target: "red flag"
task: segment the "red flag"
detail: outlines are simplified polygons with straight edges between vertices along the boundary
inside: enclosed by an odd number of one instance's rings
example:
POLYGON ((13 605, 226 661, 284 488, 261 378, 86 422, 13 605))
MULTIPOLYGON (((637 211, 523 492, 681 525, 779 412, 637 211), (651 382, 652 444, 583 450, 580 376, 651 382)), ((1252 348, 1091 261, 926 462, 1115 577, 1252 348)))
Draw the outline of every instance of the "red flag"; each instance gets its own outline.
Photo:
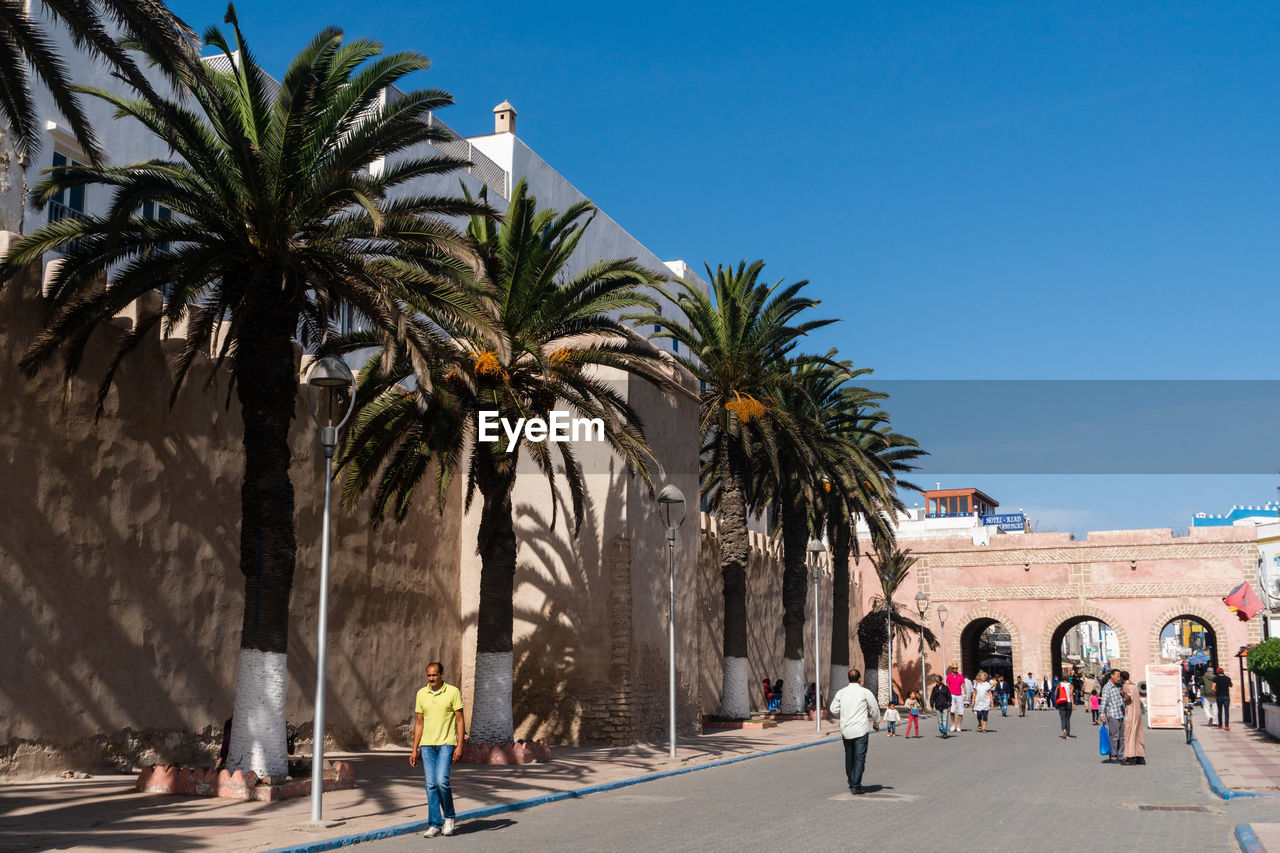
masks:
POLYGON ((1244 582, 1233 589, 1223 600, 1230 610, 1234 612, 1241 621, 1246 621, 1263 609, 1263 605, 1254 592, 1248 582, 1244 582))

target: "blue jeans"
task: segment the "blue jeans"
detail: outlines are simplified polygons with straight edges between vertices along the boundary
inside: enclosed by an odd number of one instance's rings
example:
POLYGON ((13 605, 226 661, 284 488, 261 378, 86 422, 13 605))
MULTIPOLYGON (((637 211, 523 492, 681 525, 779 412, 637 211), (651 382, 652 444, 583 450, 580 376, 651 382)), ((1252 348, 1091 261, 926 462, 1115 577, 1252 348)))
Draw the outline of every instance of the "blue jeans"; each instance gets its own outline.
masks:
POLYGON ((948 736, 948 709, 943 709, 938 712, 939 722, 939 729, 942 736, 948 736))
POLYGON ((1007 716, 1008 700, 1008 694, 1002 694, 999 696, 1001 712, 1002 716, 1007 716))
POLYGON ((444 819, 451 819, 455 817, 455 812, 450 781, 450 773, 455 745, 442 745, 434 746, 422 745, 420 749, 426 790, 428 797, 428 826, 441 828, 444 819))
POLYGON ((845 767, 848 783, 850 789, 861 787, 869 738, 869 734, 853 739, 843 739, 845 758, 845 767))

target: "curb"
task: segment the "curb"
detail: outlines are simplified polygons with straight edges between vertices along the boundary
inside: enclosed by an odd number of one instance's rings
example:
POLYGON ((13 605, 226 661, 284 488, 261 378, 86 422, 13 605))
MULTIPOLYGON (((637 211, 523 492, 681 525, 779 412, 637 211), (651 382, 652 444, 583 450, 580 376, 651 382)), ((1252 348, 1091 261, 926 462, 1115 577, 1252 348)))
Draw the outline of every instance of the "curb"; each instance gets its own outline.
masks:
POLYGON ((1242 853, 1266 853, 1266 851, 1249 824, 1241 824, 1234 827, 1234 836, 1242 853))
MULTIPOLYGON (((474 820, 527 809, 568 799, 574 799, 666 778, 724 766, 758 758, 791 752, 815 746, 833 743, 840 740, 839 735, 820 740, 711 762, 694 766, 665 771, 512 802, 477 808, 457 814, 456 820, 474 820)), ((369 841, 380 840, 423 831, 428 827, 426 819, 373 830, 268 850, 264 853, 320 853, 369 841)))
MULTIPOLYGON (((1193 735, 1191 744, 1209 785, 1214 794, 1225 800, 1239 798, 1270 797, 1278 795, 1249 792, 1235 791, 1228 788, 1224 785, 1205 754, 1197 737, 1193 735)), ((1238 835, 1240 827, 1236 827, 1238 835)), ((1248 832, 1252 837, 1252 830, 1248 832)), ((1263 848, 1259 847, 1255 849, 1261 850, 1263 848)), ((1247 825, 1240 825, 1247 828, 1247 825)))

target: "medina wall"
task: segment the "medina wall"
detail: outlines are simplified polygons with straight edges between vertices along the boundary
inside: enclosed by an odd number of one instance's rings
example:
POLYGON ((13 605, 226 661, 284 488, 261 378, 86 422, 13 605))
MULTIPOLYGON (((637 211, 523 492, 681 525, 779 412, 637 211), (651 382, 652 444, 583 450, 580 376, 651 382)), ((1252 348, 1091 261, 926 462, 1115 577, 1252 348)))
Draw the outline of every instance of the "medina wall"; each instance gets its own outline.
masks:
MULTIPOLYGON (((988 545, 975 545, 969 537, 900 540, 919 561, 894 598, 910 607, 918 589, 929 594, 928 625, 941 634, 945 647, 928 653, 928 672, 941 672, 942 659, 977 672, 962 639, 971 624, 975 632, 990 623, 1001 623, 1011 634, 1014 673, 1033 672, 1039 679, 1052 672, 1054 632, 1081 619, 1099 619, 1116 631, 1120 654, 1112 663, 1143 681, 1147 664, 1164 662, 1159 649, 1160 631, 1173 619, 1190 616, 1208 626, 1215 636, 1220 663, 1234 679, 1233 702, 1240 702, 1239 670, 1233 656, 1241 646, 1261 640, 1260 618, 1241 623, 1221 600, 1243 580, 1253 582, 1257 555, 1256 527, 1191 527, 1186 536, 1173 536, 1169 529, 1104 531, 1090 532, 1085 539, 1074 539, 1068 532, 994 536, 988 545), (937 605, 946 603, 949 617, 940 632, 937 605)), ((920 683, 920 651, 914 642, 895 645, 895 686, 910 689, 920 683)), ((858 568, 868 589, 875 588, 874 570, 865 555, 858 568)))
MULTIPOLYGON (((154 337, 124 362, 102 418, 94 421, 94 391, 119 329, 101 329, 88 348, 80 376, 64 387, 57 362, 32 380, 21 375, 15 365, 46 316, 34 273, 0 290, 0 385, 8 399, 0 411, 0 465, 6 485, 0 492, 0 648, 0 774, 34 775, 71 769, 121 768, 147 761, 187 761, 216 754, 222 725, 232 706, 243 608, 243 579, 239 571, 239 493, 243 467, 238 405, 208 361, 199 364, 170 408, 170 358, 154 337)), ((371 529, 362 509, 343 509, 335 499, 330 585, 328 731, 335 748, 400 739, 426 661, 436 656, 458 672, 461 630, 457 612, 457 500, 442 517, 424 505, 414 523, 371 529)), ((323 456, 300 394, 292 438, 299 548, 291 606, 287 719, 309 737, 313 705, 323 456)))
MULTIPOLYGON (((784 649, 781 542, 751 531, 747 580, 749 693, 752 711, 765 711, 761 683, 766 677, 772 681, 784 677, 784 649)), ((720 539, 717 519, 703 513, 701 521, 703 531, 698 560, 698 602, 700 617, 698 625, 699 687, 702 713, 719 714, 723 684, 723 584, 720 572, 720 539)), ((823 696, 830 697, 829 683, 832 599, 829 555, 818 558, 822 576, 819 594, 819 628, 823 696)), ((812 581, 809 581, 806 598, 804 645, 805 685, 813 681, 814 607, 812 581)), ((851 592, 851 631, 857 624, 855 601, 851 592)))

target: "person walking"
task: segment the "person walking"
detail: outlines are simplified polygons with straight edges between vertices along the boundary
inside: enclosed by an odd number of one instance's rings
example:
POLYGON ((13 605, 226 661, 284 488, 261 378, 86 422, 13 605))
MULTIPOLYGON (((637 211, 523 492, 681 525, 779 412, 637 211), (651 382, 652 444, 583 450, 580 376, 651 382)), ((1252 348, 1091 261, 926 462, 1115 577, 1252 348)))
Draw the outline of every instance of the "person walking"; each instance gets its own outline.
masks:
POLYGON ((1216 671, 1216 674, 1212 680, 1215 699, 1217 707, 1218 725, 1229 732, 1230 710, 1230 690, 1233 683, 1231 679, 1220 666, 1216 671))
POLYGON ((1035 710, 1035 694, 1037 689, 1038 683, 1035 679, 1033 673, 1028 672, 1026 678, 1023 683, 1024 687, 1024 698, 1025 696, 1024 710, 1029 711, 1035 710))
POLYGON ((1061 738, 1066 739, 1073 737, 1070 732, 1071 716, 1073 711, 1074 699, 1072 686, 1069 679, 1063 678, 1057 682, 1053 698, 1058 711, 1062 730, 1061 738))
POLYGON ((1111 751, 1106 763, 1123 762, 1123 745, 1125 709, 1123 697, 1120 687, 1122 678, 1119 671, 1112 671, 1109 682, 1104 686, 1100 699, 1100 722, 1107 726, 1111 751))
POLYGON ((1100 698, 1096 688, 1091 690, 1089 698, 1089 707, 1092 719, 1092 725, 1096 726, 1099 725, 1100 707, 1100 698))
POLYGON ((1046 710, 1050 707, 1051 695, 1051 685, 1047 674, 1043 678, 1041 687, 1038 693, 1038 699, 1040 710, 1046 710))
POLYGON ((964 686, 965 678, 959 673, 957 665, 953 664, 949 668, 946 684, 951 698, 950 718, 950 731, 958 733, 962 730, 962 723, 965 709, 964 686))
POLYGON ((995 690, 995 694, 999 703, 1002 717, 1007 717, 1007 712, 1010 696, 1010 690, 1008 682, 1003 675, 1000 675, 996 683, 995 690))
POLYGON ((410 766, 415 766, 420 753, 422 759, 425 785, 428 798, 428 827, 423 837, 450 836, 455 832, 455 814, 450 778, 452 764, 457 761, 465 738, 463 706, 459 688, 444 682, 444 668, 441 662, 430 662, 426 670, 428 684, 418 691, 415 704, 415 723, 413 745, 409 758, 410 766))
POLYGON ((922 698, 918 691, 913 690, 909 696, 906 705, 908 713, 908 719, 905 737, 911 739, 913 728, 915 732, 914 737, 919 738, 919 719, 922 708, 922 698))
POLYGON ((1214 725, 1213 707, 1215 703, 1214 684, 1214 677, 1212 673, 1206 670, 1200 677, 1201 700, 1201 704, 1205 714, 1207 725, 1214 725))
POLYGON ((977 680, 973 683, 972 706, 978 722, 977 732, 986 733, 989 712, 992 706, 992 697, 994 685, 985 671, 980 671, 977 676, 977 680))
POLYGON ((1143 727, 1143 707, 1138 683, 1131 681, 1128 671, 1121 671, 1123 682, 1122 688, 1125 707, 1124 740, 1125 762, 1129 764, 1145 765, 1145 749, 1143 727))
POLYGON ((952 698, 946 682, 941 675, 935 675, 935 683, 930 694, 930 707, 938 713, 940 736, 946 739, 949 735, 949 724, 948 715, 952 705, 952 698))
POLYGON ((830 706, 831 713, 839 718, 845 758, 845 770, 850 792, 856 795, 865 794, 862 784, 870 731, 879 729, 881 719, 878 701, 875 695, 860 684, 862 672, 855 667, 848 671, 849 684, 840 690, 833 696, 830 706))

